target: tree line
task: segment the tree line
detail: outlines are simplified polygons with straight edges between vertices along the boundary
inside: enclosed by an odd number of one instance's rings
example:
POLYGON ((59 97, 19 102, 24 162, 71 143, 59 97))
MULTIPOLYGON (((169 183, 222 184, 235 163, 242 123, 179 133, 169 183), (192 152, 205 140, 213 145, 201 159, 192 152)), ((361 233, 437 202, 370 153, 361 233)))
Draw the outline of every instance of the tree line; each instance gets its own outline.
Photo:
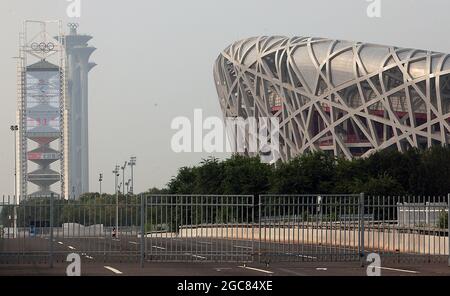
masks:
POLYGON ((150 189, 147 193, 192 194, 247 194, 256 196, 262 194, 357 194, 362 192, 368 195, 392 196, 411 195, 434 196, 445 196, 450 193, 450 147, 435 146, 427 150, 411 149, 404 153, 391 149, 376 152, 368 158, 348 159, 335 157, 324 152, 305 153, 287 162, 279 162, 273 165, 262 163, 258 157, 247 157, 239 155, 234 155, 230 158, 222 161, 213 157, 203 160, 199 165, 191 167, 182 167, 163 189, 150 189))
MULTIPOLYGON (((256 198, 262 194, 357 194, 364 192, 369 199, 374 196, 401 196, 405 195, 428 196, 446 196, 450 191, 450 147, 436 146, 427 150, 412 149, 404 153, 393 150, 384 150, 374 154, 369 157, 349 160, 321 152, 305 153, 286 162, 280 162, 271 165, 261 162, 260 158, 235 155, 223 161, 213 157, 205 159, 198 165, 190 167, 182 167, 164 188, 151 188, 145 194, 202 195, 252 195, 256 198)), ((146 220, 149 224, 146 229, 157 230, 167 228, 174 230, 180 225, 196 224, 226 221, 242 222, 250 220, 248 214, 238 207, 229 206, 217 207, 200 205, 211 203, 206 197, 198 197, 193 201, 189 197, 177 196, 163 200, 157 196, 147 198, 146 220)), ((100 223, 106 226, 115 226, 116 195, 86 193, 77 201, 55 201, 54 221, 56 226, 68 222, 91 225, 100 223)), ((18 227, 29 225, 34 221, 49 221, 49 199, 42 198, 22 202, 18 210, 18 227)), ((134 196, 119 194, 119 225, 140 225, 140 195, 134 196)), ((10 225, 14 207, 6 206, 1 210, 0 225, 10 225)), ((282 208, 271 207, 269 215, 274 215, 282 208)), ((304 215, 304 211, 290 214, 304 215)), ((224 200, 217 200, 216 204, 221 204, 224 200)), ((390 212, 390 217, 396 215, 390 212)))

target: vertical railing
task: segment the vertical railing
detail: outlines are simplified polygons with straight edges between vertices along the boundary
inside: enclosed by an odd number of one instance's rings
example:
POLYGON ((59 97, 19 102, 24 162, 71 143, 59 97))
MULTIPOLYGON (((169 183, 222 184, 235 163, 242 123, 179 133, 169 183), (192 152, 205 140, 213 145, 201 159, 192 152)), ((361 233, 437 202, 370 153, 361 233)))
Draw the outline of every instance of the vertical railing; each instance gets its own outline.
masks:
POLYGON ((50 213, 49 211, 50 219, 50 237, 49 242, 50 246, 50 268, 53 268, 54 266, 54 243, 53 234, 54 214, 54 194, 52 193, 50 197, 50 213))
POLYGON ((145 242, 146 238, 145 229, 145 225, 146 221, 145 216, 145 197, 142 193, 140 196, 141 203, 140 212, 141 223, 140 228, 141 235, 140 246, 140 258, 141 268, 144 268, 145 252, 145 242))
POLYGON ((448 265, 450 268, 450 194, 448 194, 447 209, 448 210, 447 215, 447 232, 448 256, 448 265))
MULTIPOLYGON (((443 197, 367 197, 362 193, 358 195, 322 195, 320 203, 317 195, 220 196, 149 196, 150 202, 147 208, 147 195, 137 196, 135 201, 122 203, 119 220, 122 231, 121 240, 111 239, 111 229, 115 226, 114 209, 116 205, 115 200, 91 203, 85 200, 65 202, 57 200, 54 196, 24 202, 17 206, 19 211, 18 227, 19 243, 12 256, 18 256, 20 264, 28 258, 43 256, 48 260, 50 267, 68 250, 65 242, 63 247, 58 244, 60 240, 71 241, 78 252, 97 258, 103 253, 105 262, 109 258, 131 256, 144 268, 145 260, 149 260, 192 261, 219 261, 252 260, 260 262, 275 260, 304 261, 317 260, 360 260, 361 266, 365 265, 366 252, 379 252, 383 259, 396 258, 416 264, 423 261, 447 263, 450 268, 450 241, 449 237, 450 195, 443 197), (141 237, 128 244, 128 238, 140 230, 141 237), (147 222, 151 227, 149 237, 150 245, 148 250, 146 232, 147 222), (105 232, 97 233, 97 224, 106 224, 105 232), (237 244, 241 239, 248 240, 248 244, 237 244), (36 244, 45 237, 49 243, 36 244), (126 211, 132 207, 136 209, 130 213, 126 211)), ((13 221, 11 216, 3 238, 14 239, 13 221)), ((3 197, 3 210, 12 215, 16 205, 3 197)))
POLYGON ((365 258, 364 249, 365 225, 364 216, 365 212, 364 201, 364 193, 361 193, 359 199, 359 233, 358 248, 360 259, 361 267, 364 267, 365 261, 364 263, 365 258))
POLYGON ((258 243, 258 263, 261 263, 261 254, 262 250, 261 249, 262 231, 262 225, 261 220, 262 216, 262 197, 260 194, 259 198, 258 205, 259 216, 258 214, 258 225, 259 223, 258 230, 258 238, 259 236, 258 243))
POLYGON ((255 227, 255 198, 256 197, 252 196, 252 200, 251 215, 252 215, 251 220, 251 230, 252 234, 251 236, 251 240, 252 246, 251 244, 252 259, 253 261, 253 257, 255 253, 255 245, 254 243, 255 239, 254 235, 255 227))

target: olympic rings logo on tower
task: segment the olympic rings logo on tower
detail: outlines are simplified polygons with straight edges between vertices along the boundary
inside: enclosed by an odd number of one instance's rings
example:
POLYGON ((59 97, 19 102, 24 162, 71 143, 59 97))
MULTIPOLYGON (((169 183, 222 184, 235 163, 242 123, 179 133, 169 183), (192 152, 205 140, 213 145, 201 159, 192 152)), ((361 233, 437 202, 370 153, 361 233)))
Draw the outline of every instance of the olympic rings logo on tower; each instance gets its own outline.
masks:
POLYGON ((38 51, 46 53, 50 53, 49 52, 54 50, 55 46, 55 44, 51 42, 47 43, 44 42, 38 43, 35 42, 31 44, 31 49, 34 51, 38 51))
POLYGON ((79 25, 78 23, 68 23, 67 26, 68 27, 71 29, 75 29, 74 30, 78 29, 79 25))

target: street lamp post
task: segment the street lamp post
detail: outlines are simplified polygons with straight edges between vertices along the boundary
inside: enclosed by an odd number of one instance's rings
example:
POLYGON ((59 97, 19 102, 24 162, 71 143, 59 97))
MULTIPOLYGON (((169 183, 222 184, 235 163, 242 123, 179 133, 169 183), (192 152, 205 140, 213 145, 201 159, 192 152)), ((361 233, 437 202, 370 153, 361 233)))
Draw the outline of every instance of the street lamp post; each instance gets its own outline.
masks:
POLYGON ((128 164, 131 168, 131 181, 130 192, 133 196, 134 192, 134 171, 133 169, 136 164, 136 157, 131 157, 129 162, 128 164))
POLYGON ((119 172, 120 166, 116 165, 115 169, 114 169, 113 173, 115 177, 115 185, 116 203, 116 239, 118 236, 118 227, 119 209, 119 204, 118 187, 118 177, 120 176, 119 172))
POLYGON ((127 161, 125 161, 123 166, 121 167, 122 171, 122 176, 123 178, 122 183, 123 187, 122 192, 124 196, 125 194, 125 170, 127 165, 127 161))
POLYGON ((129 193, 129 186, 131 183, 131 179, 127 179, 129 180, 125 183, 127 187, 127 196, 129 193))
POLYGON ((103 175, 101 172, 99 175, 99 188, 100 198, 102 195, 102 187, 103 175))
POLYGON ((16 146, 17 138, 17 132, 19 129, 18 125, 11 125, 10 129, 14 134, 14 214, 13 212, 14 217, 13 220, 14 238, 17 238, 17 206, 18 202, 17 193, 17 144, 16 146))

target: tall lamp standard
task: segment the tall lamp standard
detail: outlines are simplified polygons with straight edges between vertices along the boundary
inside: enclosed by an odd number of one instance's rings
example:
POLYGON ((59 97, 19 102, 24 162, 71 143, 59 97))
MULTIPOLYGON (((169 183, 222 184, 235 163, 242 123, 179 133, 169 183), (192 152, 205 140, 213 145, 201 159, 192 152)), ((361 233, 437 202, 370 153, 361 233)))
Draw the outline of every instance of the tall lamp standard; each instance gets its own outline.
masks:
POLYGON ((118 223, 119 209, 118 211, 119 205, 118 187, 118 177, 120 176, 119 172, 120 166, 116 165, 115 169, 114 169, 113 173, 115 177, 115 185, 116 203, 116 239, 118 235, 118 223))
POLYGON ((127 187, 127 196, 129 193, 129 186, 131 183, 131 179, 127 179, 129 180, 125 183, 127 187))
POLYGON ((133 196, 134 192, 134 177, 133 172, 134 174, 133 168, 136 164, 136 157, 131 157, 129 162, 128 164, 131 168, 131 181, 130 192, 133 196))
POLYGON ((123 166, 121 167, 122 171, 122 176, 123 178, 122 183, 123 187, 122 192, 124 196, 125 194, 125 170, 127 165, 127 161, 125 161, 123 166))
POLYGON ((14 211, 13 216, 14 214, 13 222, 14 238, 17 238, 17 209, 16 205, 18 204, 17 191, 17 144, 16 146, 17 138, 17 132, 19 129, 18 125, 11 125, 10 129, 14 134, 14 161, 15 165, 14 166, 14 211))
POLYGON ((102 187, 103 175, 101 172, 99 175, 99 188, 100 198, 102 195, 102 187))

